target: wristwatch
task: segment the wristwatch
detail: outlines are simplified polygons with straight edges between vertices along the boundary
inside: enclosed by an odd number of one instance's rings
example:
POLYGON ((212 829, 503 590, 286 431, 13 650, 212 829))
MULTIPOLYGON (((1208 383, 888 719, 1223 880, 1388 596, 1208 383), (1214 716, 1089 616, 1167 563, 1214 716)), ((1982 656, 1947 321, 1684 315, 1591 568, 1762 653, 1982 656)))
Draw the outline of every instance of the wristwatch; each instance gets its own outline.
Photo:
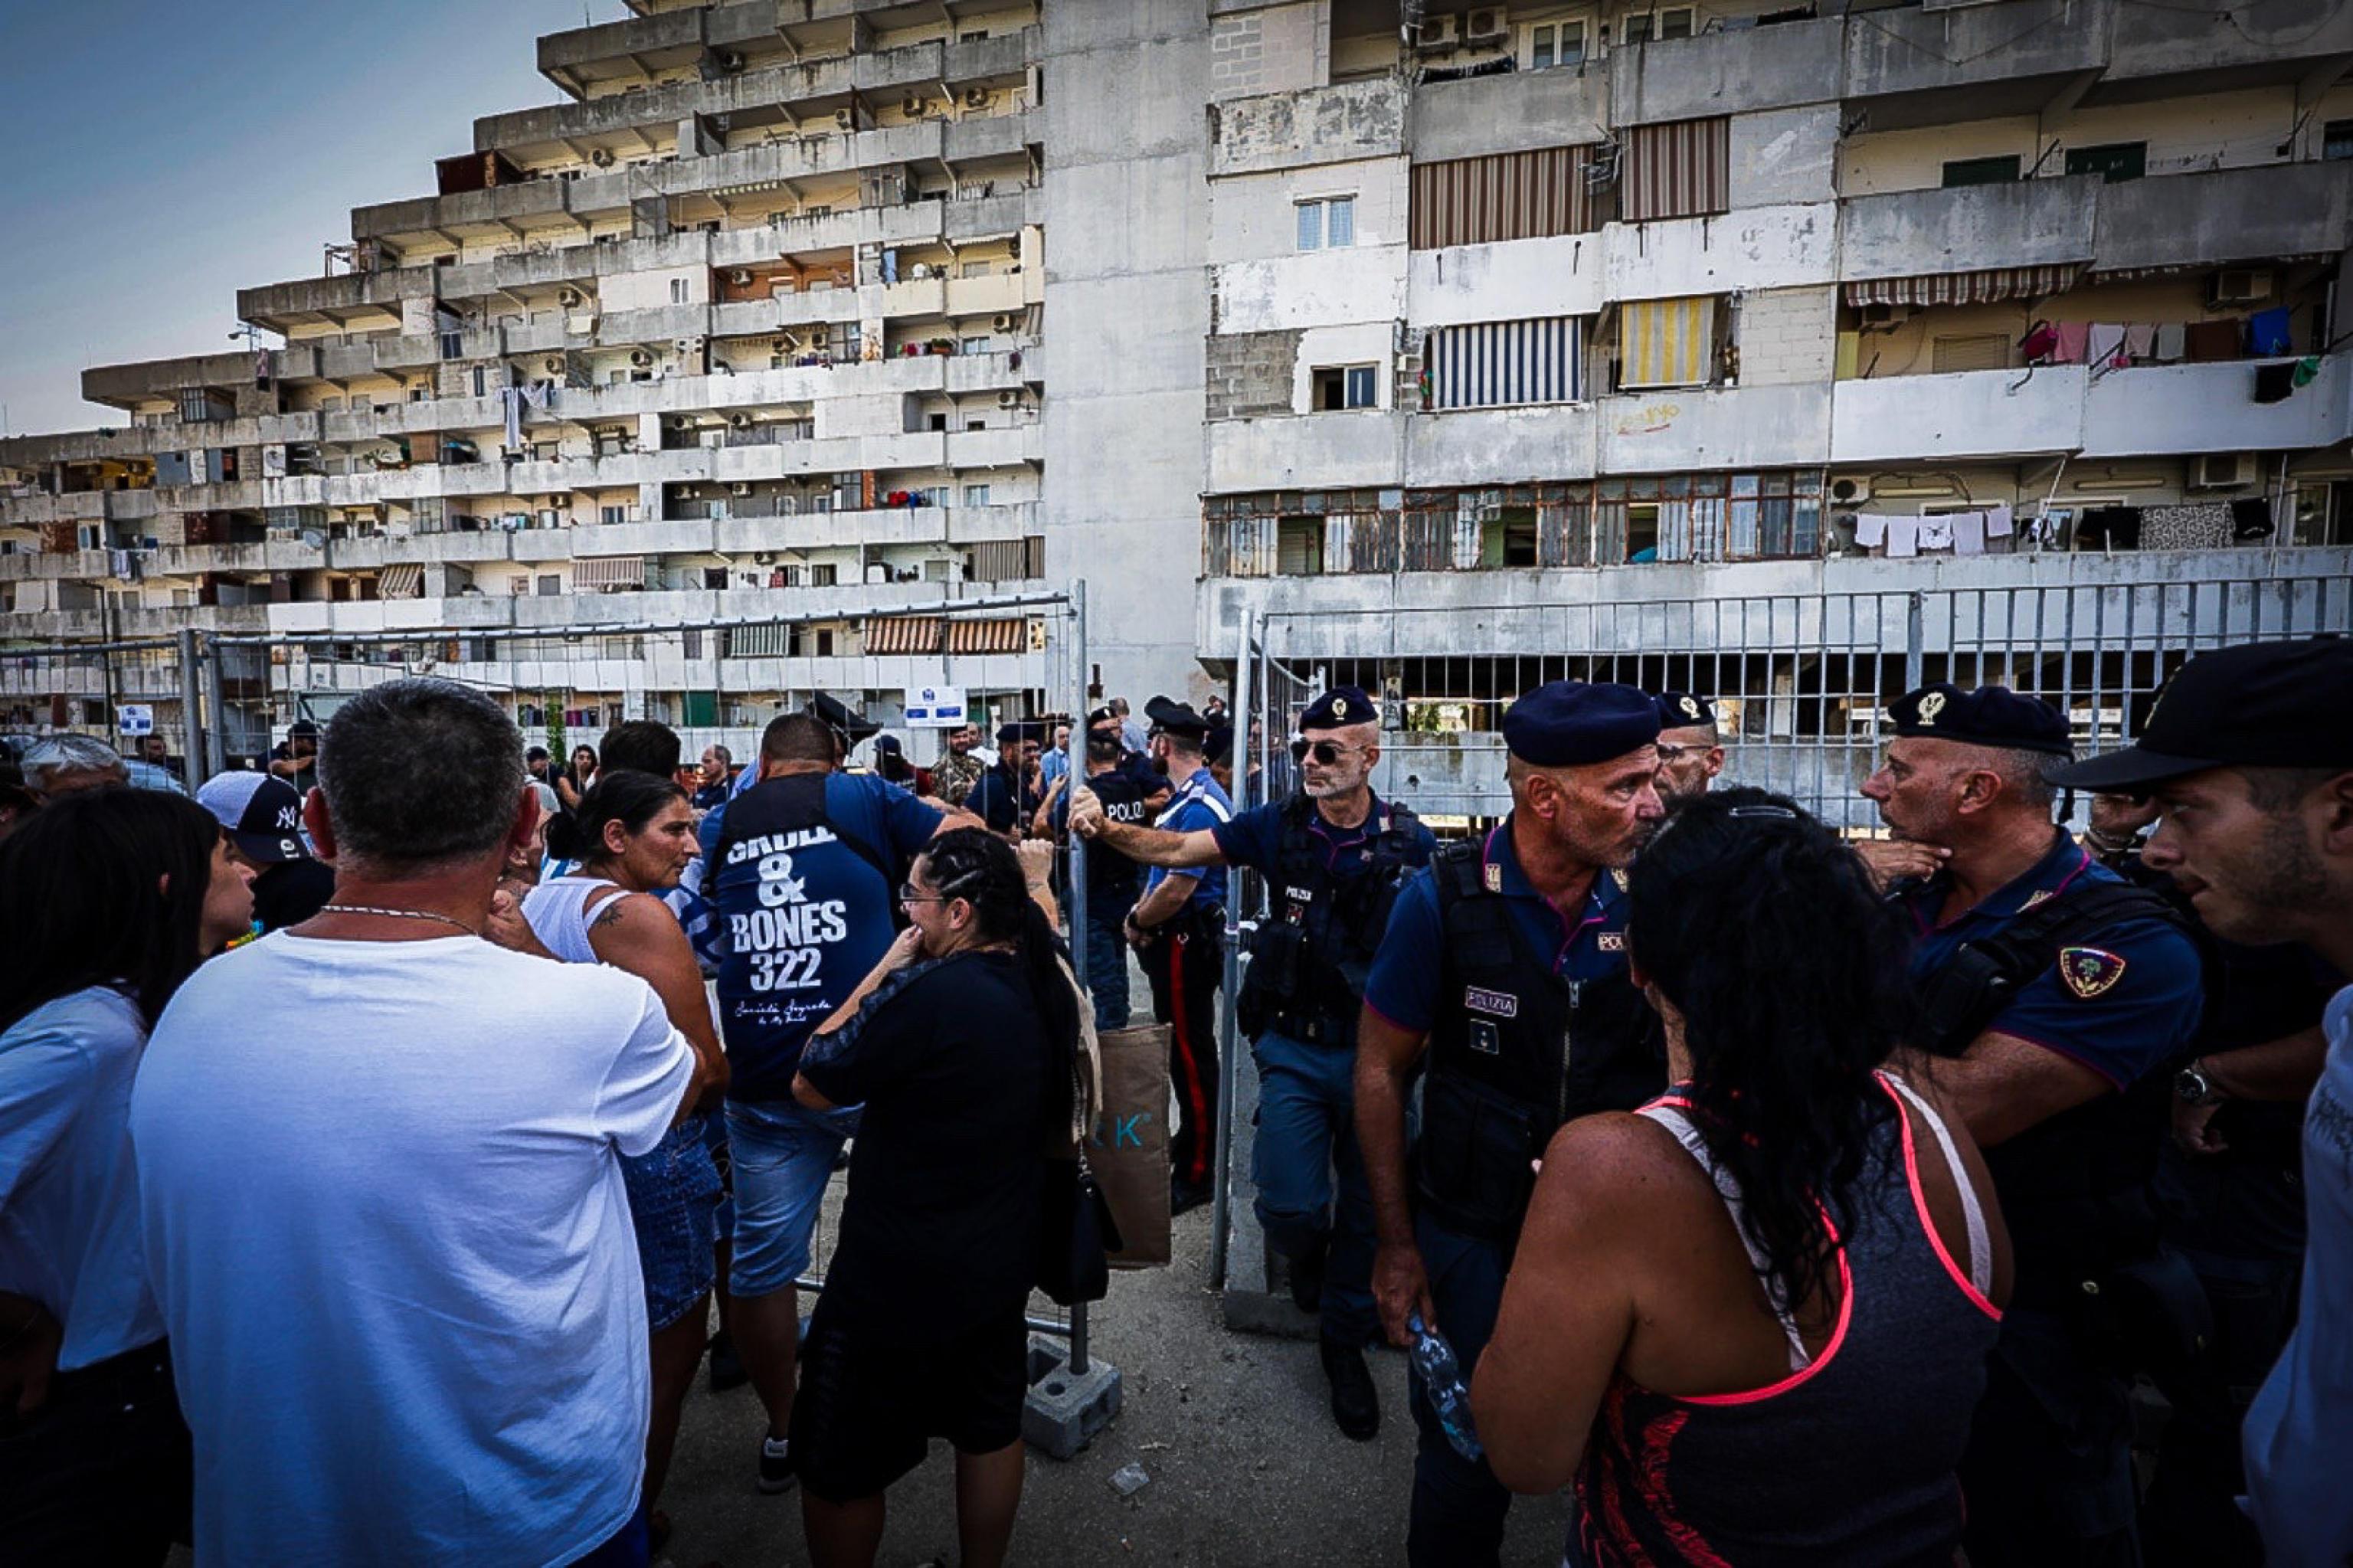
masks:
POLYGON ((2175 1091, 2179 1098, 2189 1104, 2201 1105, 2222 1097, 2215 1088, 2211 1078, 2196 1060, 2179 1070, 2175 1080, 2175 1091))

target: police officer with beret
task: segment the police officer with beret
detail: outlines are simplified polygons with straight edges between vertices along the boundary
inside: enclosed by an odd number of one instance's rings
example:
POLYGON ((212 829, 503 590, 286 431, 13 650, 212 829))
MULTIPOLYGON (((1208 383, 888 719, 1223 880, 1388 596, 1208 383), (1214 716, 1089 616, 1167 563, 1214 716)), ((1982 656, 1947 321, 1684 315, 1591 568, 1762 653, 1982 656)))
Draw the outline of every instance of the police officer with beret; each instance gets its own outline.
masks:
POLYGON ((1040 721, 1015 721, 1001 726, 996 734, 999 750, 998 761, 981 774, 964 801, 965 809, 980 817, 991 832, 1018 841, 1040 804, 1039 775, 1040 751, 1047 730, 1040 721))
POLYGON ((1657 694, 1654 700, 1660 717, 1658 789, 1663 803, 1670 805, 1681 797, 1706 792, 1725 765, 1725 756, 1714 705, 1708 698, 1670 690, 1657 694))
MULTIPOLYGON (((1503 718, 1513 812, 1482 838, 1451 842, 1402 888, 1366 985, 1356 1064, 1356 1117, 1379 1238, 1373 1283, 1382 1325, 1393 1343, 1407 1344, 1414 1314, 1449 1339, 1467 1377, 1489 1338, 1539 1158, 1555 1130, 1575 1116, 1641 1105, 1663 1088, 1664 1066, 1654 1019, 1628 972, 1625 868, 1664 814, 1656 791, 1658 712, 1651 698, 1631 686, 1561 680, 1523 694, 1503 718), (1405 1108, 1410 1077, 1426 1057, 1421 1132, 1409 1181, 1405 1108)), ((1484 1463, 1462 1458, 1448 1442, 1417 1383, 1413 1408, 1419 1427, 1408 1558, 1419 1565, 1495 1563, 1511 1497, 1484 1463)))
POLYGON ((2051 705, 1996 685, 1968 690, 1940 683, 1908 693, 1890 708, 1896 737, 1864 789, 1897 839, 1950 852, 1934 875, 1898 882, 1889 896, 1915 939, 1911 971, 1922 1005, 1912 1044, 1939 1061, 1924 1064, 1985 1152, 2012 1241, 2016 1283, 1959 1474, 1969 1508, 1965 1546, 1972 1563, 2028 1565, 2137 1563, 2127 1370, 2192 1349, 2199 1297, 2194 1275, 2161 1247, 2147 1190, 2164 1127, 2167 1065, 2192 1038, 2201 1013, 2201 954, 2171 906, 2106 870, 2053 822, 2052 770, 2073 757, 2067 722, 2051 705))
POLYGON ((1409 809, 1379 800, 1368 782, 1380 756, 1379 710, 1361 689, 1341 686, 1320 694, 1302 714, 1293 751, 1305 780, 1302 794, 1259 807, 1208 830, 1179 834, 1122 827, 1082 802, 1077 830, 1139 861, 1175 868, 1219 864, 1253 868, 1267 879, 1271 911, 1250 939, 1250 960, 1237 1003, 1239 1025, 1251 1037, 1260 1079, 1259 1123, 1252 1158, 1257 1214, 1271 1244, 1289 1260, 1293 1298, 1303 1310, 1321 1312, 1321 1351, 1336 1425, 1352 1440, 1370 1440, 1379 1429, 1379 1402, 1362 1351, 1377 1330, 1370 1284, 1374 1241, 1371 1206, 1355 1130, 1355 1045, 1366 974, 1379 946, 1398 889, 1409 872, 1428 863, 1436 840, 1409 809))

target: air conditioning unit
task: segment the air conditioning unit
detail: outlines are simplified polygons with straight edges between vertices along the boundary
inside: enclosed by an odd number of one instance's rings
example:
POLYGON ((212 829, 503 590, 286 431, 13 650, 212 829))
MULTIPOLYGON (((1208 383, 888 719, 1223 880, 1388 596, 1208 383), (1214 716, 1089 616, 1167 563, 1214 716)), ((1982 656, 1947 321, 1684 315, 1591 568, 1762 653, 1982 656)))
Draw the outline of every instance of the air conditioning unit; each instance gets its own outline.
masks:
POLYGON ((559 290, 557 299, 559 306, 567 310, 580 305, 585 302, 586 296, 581 290, 568 286, 559 290))
POLYGON ((556 375, 565 372, 566 363, 563 355, 549 355, 543 362, 544 371, 550 375, 556 375))
POLYGON ((645 349, 633 350, 630 355, 630 362, 632 366, 642 368, 650 366, 654 361, 652 354, 645 349))
POLYGON ((902 101, 902 112, 910 118, 918 118, 923 116, 930 108, 928 101, 919 97, 910 97, 902 101))
POLYGON ((992 317, 992 326, 994 330, 1001 332, 1012 330, 1016 323, 1016 317, 1011 313, 1000 313, 992 317))
POLYGON ((753 422, 751 414, 741 410, 730 414, 728 421, 731 428, 741 429, 749 428, 753 422))
POLYGON ((715 53, 714 63, 719 69, 731 74, 743 71, 747 64, 745 57, 740 53, 728 50, 720 50, 715 53))
POLYGON ((736 482, 730 484, 730 494, 738 497, 747 497, 753 493, 753 485, 746 482, 736 482))
POLYGON ((879 565, 868 567, 865 576, 869 585, 886 584, 890 581, 889 567, 879 565))
POLYGON ((2252 453, 2210 453, 2194 457, 2189 464, 2189 488, 2196 490, 2231 489, 2253 484, 2256 479, 2254 458, 2252 453))
POLYGON ((599 147, 591 152, 590 161, 596 167, 606 168, 612 166, 616 160, 615 153, 609 148, 599 147))
POLYGON ((1830 498, 1834 505, 1844 506, 1859 505, 1869 501, 1873 493, 1870 482, 1867 478, 1841 477, 1831 482, 1829 488, 1830 498))
POLYGON ((1870 302, 1860 307, 1860 318, 1864 326, 1893 326, 1907 319, 1911 307, 1885 302, 1870 302))
POLYGON ((854 111, 849 108, 842 108, 834 111, 833 117, 835 124, 839 129, 846 131, 853 129, 855 122, 854 111))
POLYGON ((985 109, 989 105, 994 96, 990 90, 984 88, 976 88, 966 90, 962 101, 967 109, 976 110, 985 109))
POLYGON ((1434 52, 1451 49, 1460 42, 1459 17, 1451 13, 1423 18, 1415 27, 1414 45, 1419 50, 1434 52))
POLYGON ((749 270, 739 268, 731 270, 728 275, 730 284, 736 287, 745 287, 753 282, 753 274, 749 270))
POLYGON ((1472 9, 1468 13, 1462 30, 1464 42, 1483 42, 1501 38, 1506 35, 1506 10, 1499 5, 1472 9))
POLYGON ((999 392, 997 401, 1000 408, 1014 408, 1018 407, 1020 402, 1020 395, 1017 392, 1009 389, 999 392))
POLYGON ((2208 302, 2214 304, 2247 303, 2265 300, 2272 295, 2274 284, 2273 273, 2269 270, 2240 269, 2219 270, 2211 281, 2208 302))

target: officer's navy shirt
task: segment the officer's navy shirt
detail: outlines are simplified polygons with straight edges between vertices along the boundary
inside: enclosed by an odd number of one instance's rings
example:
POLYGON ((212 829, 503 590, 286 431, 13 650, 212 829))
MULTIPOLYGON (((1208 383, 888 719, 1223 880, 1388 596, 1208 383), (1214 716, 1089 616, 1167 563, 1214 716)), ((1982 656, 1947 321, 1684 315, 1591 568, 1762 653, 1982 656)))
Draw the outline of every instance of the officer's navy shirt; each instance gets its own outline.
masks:
MULTIPOLYGON (((1488 832, 1482 849, 1482 885, 1503 896, 1518 932, 1531 953, 1549 955, 1552 973, 1567 980, 1582 981, 1604 979, 1623 971, 1627 964, 1625 934, 1628 908, 1625 873, 1613 868, 1597 871, 1579 916, 1572 921, 1534 886, 1517 862, 1508 820, 1488 832)), ((1386 935, 1371 967, 1366 991, 1366 1004, 1396 1027, 1419 1035, 1432 1028, 1440 1007, 1460 1001, 1441 995, 1444 941, 1435 871, 1427 868, 1415 872, 1399 892, 1386 935)))
MULTIPOLYGON (((1211 830, 1220 853, 1229 866, 1250 868, 1271 879, 1282 874, 1284 802, 1275 801, 1254 808, 1211 830)), ((1325 868, 1335 879, 1360 875, 1367 869, 1370 847, 1376 837, 1383 807, 1376 794, 1365 821, 1349 828, 1335 827, 1312 807, 1307 815, 1307 832, 1318 843, 1325 868)), ((1405 861, 1413 867, 1426 865, 1437 842, 1428 827, 1415 821, 1405 851, 1405 861)))
MULTIPOLYGON (((1154 823, 1157 829, 1176 832, 1213 830, 1232 821, 1231 801, 1205 767, 1176 786, 1173 797, 1154 823)), ((1224 867, 1214 865, 1197 872, 1186 871, 1175 874, 1196 878, 1196 885, 1187 902, 1189 906, 1220 906, 1226 894, 1226 873, 1224 867)), ((1144 890, 1146 896, 1172 874, 1166 867, 1154 866, 1149 870, 1144 890)))
MULTIPOLYGON (((2189 938, 2160 919, 2137 918, 2122 922, 2083 947, 2073 970, 2081 979, 2071 987, 2055 964, 2027 983, 1986 1028, 2042 1046, 2089 1067, 2119 1089, 2165 1065, 2190 1042, 2203 1009, 2200 959, 2189 938)), ((1916 936, 1909 970, 1915 982, 1930 975, 1966 940, 1991 936, 2034 905, 2087 884, 2121 884, 2124 879, 2099 863, 2087 851, 2054 828, 2052 850, 2026 873, 1948 924, 1936 924, 1950 886, 1947 874, 1900 887, 1894 895, 1916 936)))
MULTIPOLYGON (((768 966, 769 989, 735 994, 726 982, 720 987, 718 1012, 731 1066, 730 1097, 745 1102, 786 1098, 793 1069, 808 1033, 845 1001, 895 938, 889 906, 896 886, 871 896, 880 874, 848 845, 829 844, 792 852, 787 904, 823 906, 839 899, 860 917, 850 918, 838 939, 818 939, 779 955, 791 961, 768 966)), ((886 863, 913 857, 923 850, 942 822, 939 811, 876 775, 834 772, 826 776, 825 810, 837 834, 855 837, 886 863)), ((730 802, 707 815, 699 831, 705 871, 702 892, 716 910, 712 945, 723 962, 733 952, 737 915, 727 907, 740 882, 759 876, 759 857, 730 867, 717 853, 730 802)), ((831 929, 823 921, 807 930, 831 929)))

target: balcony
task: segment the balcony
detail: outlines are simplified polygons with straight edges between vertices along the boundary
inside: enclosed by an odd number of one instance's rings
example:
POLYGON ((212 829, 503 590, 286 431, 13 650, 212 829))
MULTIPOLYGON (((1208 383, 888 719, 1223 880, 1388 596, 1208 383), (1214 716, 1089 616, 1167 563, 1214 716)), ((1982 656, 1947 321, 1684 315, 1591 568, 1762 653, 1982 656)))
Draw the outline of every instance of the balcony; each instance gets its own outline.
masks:
POLYGON ((2341 163, 2312 162, 2147 178, 2097 186, 2094 263, 2100 270, 2264 260, 2272 258, 2342 253, 2353 233, 2353 176, 2341 163))
POLYGON ((1786 108, 1838 100, 1846 20, 1832 16, 1735 30, 1711 31, 1675 40, 1654 40, 1613 51, 1608 59, 1610 123, 1630 125, 1786 108))
POLYGON ((2265 405, 2252 400, 2258 360, 2139 367, 2115 371, 2089 383, 2081 417, 2084 458, 2242 451, 2278 451, 2327 448, 2353 434, 2353 401, 2348 401, 2348 386, 2353 386, 2353 351, 2326 355, 2317 378, 2280 403, 2265 405))
POLYGON ((1831 398, 1831 461, 1839 465, 1877 462, 1906 462, 2074 451, 2082 447, 2087 371, 2083 366, 2058 366, 2027 371, 2012 369, 1837 381, 1831 398))
MULTIPOLYGON (((2053 101, 2071 80, 2104 69, 2116 0, 2000 0, 1965 6, 1901 6, 1848 19, 1845 45, 1844 97, 1870 109, 1872 130, 1880 131, 2037 111, 2053 101)), ((2200 16, 2203 32, 2215 32, 2209 16, 2200 16)))
POLYGON ((1821 383, 1770 386, 1655 390, 1602 397, 1597 405, 1599 472, 1609 474, 1816 466, 1826 461, 1831 446, 1831 392, 1821 383))
POLYGON ((1235 99, 1212 106, 1211 177, 1398 155, 1403 154, 1408 89, 1401 78, 1384 78, 1235 99))
POLYGON ((1413 162, 1425 163, 1603 141, 1599 128, 1611 122, 1609 79, 1606 65, 1594 61, 1581 69, 1569 67, 1423 84, 1413 89, 1410 148, 1413 162))
POLYGON ((1372 488, 1396 486, 1402 482, 1404 449, 1403 416, 1387 410, 1368 409, 1219 421, 1208 426, 1208 490, 1213 493, 1238 493, 1274 489, 1372 488))
MULTIPOLYGON (((1851 199, 1841 207, 1839 277, 1847 281, 1912 277, 2010 267, 2088 262, 2094 257, 2095 215, 2110 192, 2131 186, 2105 186, 2098 175, 2079 175, 1980 185, 1905 191, 1851 199)), ((2162 185, 2168 180, 2137 181, 2137 185, 2162 185)))
POLYGON ((1838 210, 1834 203, 1743 207, 1725 215, 1606 226, 1601 234, 1608 294, 1611 300, 1649 299, 1826 284, 1835 278, 1838 262, 1838 210))
POLYGON ((1597 234, 1588 233, 1414 251, 1409 256, 1408 315, 1416 329, 1563 314, 1588 315, 1599 312, 1604 302, 1608 255, 1597 234))
POLYGON ((1589 477, 1595 472, 1598 427, 1595 406, 1590 402, 1512 408, 1451 411, 1407 417, 1404 483, 1415 487, 1477 486, 1589 477))

